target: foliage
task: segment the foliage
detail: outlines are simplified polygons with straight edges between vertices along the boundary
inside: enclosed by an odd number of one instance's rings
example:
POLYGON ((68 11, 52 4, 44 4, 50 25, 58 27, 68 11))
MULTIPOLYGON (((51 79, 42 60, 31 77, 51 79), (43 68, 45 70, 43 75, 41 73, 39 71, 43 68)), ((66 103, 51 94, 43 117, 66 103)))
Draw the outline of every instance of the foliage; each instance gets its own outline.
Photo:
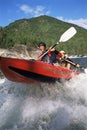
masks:
POLYGON ((87 38, 87 30, 78 26, 77 26, 73 24, 67 23, 59 20, 52 17, 46 16, 39 16, 39 17, 28 19, 24 19, 18 20, 14 22, 3 28, 0 28, 0 47, 12 47, 19 44, 23 44, 28 46, 29 47, 33 47, 37 45, 39 43, 37 42, 43 41, 47 43, 47 47, 49 47, 57 42, 62 34, 70 27, 73 26, 77 29, 77 34, 71 39, 66 43, 61 43, 61 45, 58 45, 57 48, 59 50, 63 49, 70 54, 74 54, 72 55, 79 54, 86 55, 87 53, 87 42, 86 44, 87 38))

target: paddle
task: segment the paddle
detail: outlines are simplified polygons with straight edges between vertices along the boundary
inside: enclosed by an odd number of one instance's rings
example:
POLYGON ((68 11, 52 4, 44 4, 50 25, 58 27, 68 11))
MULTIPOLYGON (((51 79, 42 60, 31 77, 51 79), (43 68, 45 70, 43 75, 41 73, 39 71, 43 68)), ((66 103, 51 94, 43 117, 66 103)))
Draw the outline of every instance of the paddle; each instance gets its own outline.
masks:
POLYGON ((65 58, 62 59, 67 62, 68 63, 69 63, 75 67, 77 68, 81 68, 83 72, 87 73, 87 69, 84 69, 86 68, 81 66, 77 67, 77 64, 72 61, 65 58))
POLYGON ((79 68, 83 68, 81 67, 77 67, 77 64, 72 61, 65 58, 63 58, 63 61, 67 61, 65 62, 69 63, 75 67, 79 68))
POLYGON ((77 32, 75 28, 74 27, 70 27, 69 29, 64 32, 61 36, 59 40, 59 42, 58 42, 52 46, 42 55, 41 55, 39 59, 40 59, 45 55, 53 48, 57 45, 63 42, 66 42, 67 41, 74 36, 77 32))

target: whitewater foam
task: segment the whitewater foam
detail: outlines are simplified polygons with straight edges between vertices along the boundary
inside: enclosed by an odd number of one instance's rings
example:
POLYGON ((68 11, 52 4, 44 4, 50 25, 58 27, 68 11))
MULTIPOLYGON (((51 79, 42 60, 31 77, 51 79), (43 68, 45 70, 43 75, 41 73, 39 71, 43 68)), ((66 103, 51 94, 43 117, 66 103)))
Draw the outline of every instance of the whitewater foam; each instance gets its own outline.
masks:
POLYGON ((87 129, 87 74, 83 73, 66 82, 61 84, 57 82, 56 84, 52 85, 47 84, 35 85, 30 85, 12 82, 5 79, 0 80, 0 101, 3 101, 0 106, 0 130, 48 130, 46 129, 55 130, 60 130, 69 129, 73 127, 74 129, 78 126, 79 130, 87 129))

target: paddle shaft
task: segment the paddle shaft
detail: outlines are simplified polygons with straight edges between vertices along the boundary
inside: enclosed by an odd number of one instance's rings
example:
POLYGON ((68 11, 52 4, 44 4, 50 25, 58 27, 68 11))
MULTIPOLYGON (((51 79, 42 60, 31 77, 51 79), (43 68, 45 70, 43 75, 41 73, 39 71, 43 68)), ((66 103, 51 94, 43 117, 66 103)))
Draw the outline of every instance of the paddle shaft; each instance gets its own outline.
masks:
MULTIPOLYGON (((63 58, 63 60, 67 62, 68 63, 69 63, 75 67, 77 67, 78 69, 77 64, 70 60, 63 58)), ((81 69, 85 68, 81 66, 78 68, 83 68, 81 69)))
POLYGON ((70 60, 69 60, 65 58, 62 59, 67 62, 76 67, 76 64, 70 60))

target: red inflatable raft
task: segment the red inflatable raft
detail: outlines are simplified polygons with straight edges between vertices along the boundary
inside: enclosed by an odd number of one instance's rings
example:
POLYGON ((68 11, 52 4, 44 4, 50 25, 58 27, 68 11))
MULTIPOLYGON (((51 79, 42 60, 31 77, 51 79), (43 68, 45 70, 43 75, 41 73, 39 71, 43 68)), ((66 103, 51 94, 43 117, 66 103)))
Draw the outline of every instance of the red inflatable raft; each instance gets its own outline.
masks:
POLYGON ((16 58, 0 57, 0 70, 2 71, 6 78, 12 81, 16 82, 27 83, 43 82, 47 82, 49 83, 57 81, 55 80, 64 79, 71 79, 73 75, 77 75, 80 73, 73 70, 70 70, 66 68, 64 68, 60 66, 55 66, 44 62, 33 60, 18 59, 16 58))

